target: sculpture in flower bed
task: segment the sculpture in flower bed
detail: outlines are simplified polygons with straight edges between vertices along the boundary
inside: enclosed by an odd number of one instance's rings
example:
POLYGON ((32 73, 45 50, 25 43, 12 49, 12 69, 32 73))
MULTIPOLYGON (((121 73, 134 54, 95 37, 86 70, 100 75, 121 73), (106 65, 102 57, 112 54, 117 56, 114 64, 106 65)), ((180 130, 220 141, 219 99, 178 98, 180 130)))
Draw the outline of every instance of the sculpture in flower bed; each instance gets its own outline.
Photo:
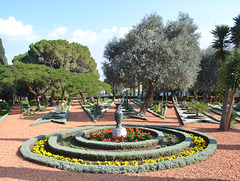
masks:
POLYGON ((164 139, 169 140, 169 146, 158 140, 159 144, 155 147, 151 146, 130 150, 125 148, 120 147, 129 144, 137 146, 139 144, 146 144, 157 138, 153 138, 149 140, 136 142, 120 142, 122 143, 94 141, 88 140, 83 136, 95 131, 109 130, 115 126, 113 125, 109 125, 107 126, 90 126, 60 131, 39 136, 31 139, 24 143, 20 149, 21 152, 27 160, 33 161, 61 169, 65 169, 73 171, 97 173, 133 173, 153 171, 181 167, 189 165, 205 160, 210 157, 216 150, 216 140, 212 137, 199 132, 185 129, 167 127, 140 125, 123 125, 128 128, 133 128, 144 129, 144 132, 148 132, 148 130, 152 130, 152 132, 162 132, 173 135, 179 138, 179 143, 171 145, 170 140, 166 135, 164 139), (69 135, 73 141, 81 137, 83 142, 85 141, 89 145, 95 144, 107 146, 116 146, 122 148, 117 150, 106 150, 96 149, 83 146, 79 142, 75 142, 72 148, 67 145, 70 140, 69 135), (61 144, 62 140, 69 140, 63 145, 61 144))
POLYGON ((88 139, 94 141, 111 142, 118 142, 116 143, 123 142, 135 142, 149 140, 153 137, 152 136, 149 131, 148 133, 144 132, 136 127, 134 128, 127 128, 127 134, 125 137, 121 136, 114 138, 112 133, 112 129, 104 130, 97 132, 99 133, 94 134, 91 132, 88 139))

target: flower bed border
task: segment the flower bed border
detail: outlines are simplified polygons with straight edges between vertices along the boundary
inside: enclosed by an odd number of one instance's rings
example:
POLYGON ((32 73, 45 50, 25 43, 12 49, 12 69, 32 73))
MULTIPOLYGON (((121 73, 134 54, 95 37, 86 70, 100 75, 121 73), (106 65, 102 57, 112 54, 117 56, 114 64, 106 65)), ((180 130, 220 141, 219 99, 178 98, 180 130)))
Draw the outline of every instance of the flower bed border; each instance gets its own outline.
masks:
POLYGON ((80 100, 79 101, 80 104, 90 117, 91 118, 93 122, 97 122, 107 111, 112 105, 114 102, 113 100, 112 102, 107 109, 104 110, 101 114, 96 117, 82 104, 80 100))
MULTIPOLYGON (((156 138, 149 140, 137 142, 116 143, 110 142, 104 142, 88 140, 82 137, 85 135, 86 135, 90 134, 90 132, 96 132, 102 130, 102 129, 97 128, 93 128, 93 129, 80 132, 74 136, 77 143, 81 145, 86 146, 97 149, 115 150, 120 149, 122 150, 127 149, 134 149, 145 148, 158 145, 159 144, 163 141, 164 136, 163 133, 157 130, 150 129, 141 127, 137 127, 140 129, 144 131, 155 133, 157 136, 156 138)), ((111 126, 106 129, 113 128, 115 128, 111 126)))
POLYGON ((7 113, 3 116, 0 118, 0 125, 9 114, 14 107, 16 105, 11 106, 13 107, 7 112, 9 113, 7 113))
MULTIPOLYGON (((215 153, 217 148, 217 144, 216 140, 212 137, 203 133, 196 131, 180 128, 176 128, 160 126, 133 125, 126 125, 129 126, 137 126, 146 127, 154 129, 161 128, 172 129, 180 131, 183 131, 204 137, 207 141, 207 147, 203 151, 199 152, 187 157, 174 159, 172 160, 162 162, 152 163, 146 165, 132 166, 134 167, 128 166, 114 166, 92 165, 84 165, 58 160, 53 159, 36 154, 31 152, 31 147, 38 141, 52 135, 57 134, 67 135, 66 130, 55 132, 50 133, 33 138, 27 141, 21 146, 20 151, 24 158, 27 160, 39 163, 48 166, 64 170, 88 173, 93 173, 112 174, 117 173, 121 174, 126 173, 137 173, 155 171, 182 167, 198 163, 204 161, 215 153)), ((77 132, 93 128, 95 126, 86 126, 88 127, 76 128, 71 129, 71 133, 72 132, 78 133, 77 132)))
POLYGON ((71 108, 72 106, 72 102, 71 102, 66 111, 66 113, 61 121, 59 119, 55 119, 51 118, 53 119, 49 119, 43 120, 50 115, 54 110, 51 111, 46 114, 40 118, 36 120, 31 124, 29 125, 32 126, 33 126, 46 123, 53 122, 58 123, 65 124, 67 120, 70 113, 71 108))
POLYGON ((184 125, 195 123, 205 122, 208 123, 219 124, 220 122, 221 121, 217 118, 207 113, 204 113, 204 114, 214 120, 210 121, 205 119, 198 119, 190 121, 186 121, 180 112, 178 107, 174 106, 178 116, 183 126, 184 125))

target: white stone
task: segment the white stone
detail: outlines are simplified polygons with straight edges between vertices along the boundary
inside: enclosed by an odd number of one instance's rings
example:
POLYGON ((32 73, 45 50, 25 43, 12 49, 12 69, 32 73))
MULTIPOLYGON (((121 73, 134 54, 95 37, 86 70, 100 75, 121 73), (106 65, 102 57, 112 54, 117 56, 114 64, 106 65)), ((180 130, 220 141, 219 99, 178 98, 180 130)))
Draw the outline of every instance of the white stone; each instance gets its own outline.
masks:
POLYGON ((114 138, 123 136, 124 138, 127 134, 127 132, 126 128, 122 127, 118 128, 114 128, 112 129, 112 133, 114 138))
POLYGON ((58 104, 56 107, 56 113, 61 113, 60 106, 58 104))

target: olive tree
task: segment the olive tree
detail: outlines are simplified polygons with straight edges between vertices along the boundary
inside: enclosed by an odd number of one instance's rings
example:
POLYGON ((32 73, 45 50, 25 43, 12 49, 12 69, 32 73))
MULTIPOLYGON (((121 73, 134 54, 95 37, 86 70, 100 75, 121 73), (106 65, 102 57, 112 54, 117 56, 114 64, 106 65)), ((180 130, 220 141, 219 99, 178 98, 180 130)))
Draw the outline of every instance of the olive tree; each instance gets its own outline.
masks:
POLYGON ((148 91, 146 99, 142 106, 139 115, 145 115, 147 109, 153 100, 155 87, 160 87, 161 89, 168 90, 173 92, 179 89, 187 88, 193 85, 197 77, 197 73, 200 69, 199 64, 200 63, 199 48, 197 43, 199 36, 196 32, 197 28, 193 23, 192 19, 187 14, 180 13, 178 21, 169 22, 165 27, 162 18, 157 14, 155 13, 148 16, 144 17, 142 21, 129 32, 124 38, 117 40, 115 39, 106 45, 104 55, 108 60, 106 64, 113 67, 116 75, 118 75, 120 81, 130 86, 134 83, 139 82, 148 87, 148 91))

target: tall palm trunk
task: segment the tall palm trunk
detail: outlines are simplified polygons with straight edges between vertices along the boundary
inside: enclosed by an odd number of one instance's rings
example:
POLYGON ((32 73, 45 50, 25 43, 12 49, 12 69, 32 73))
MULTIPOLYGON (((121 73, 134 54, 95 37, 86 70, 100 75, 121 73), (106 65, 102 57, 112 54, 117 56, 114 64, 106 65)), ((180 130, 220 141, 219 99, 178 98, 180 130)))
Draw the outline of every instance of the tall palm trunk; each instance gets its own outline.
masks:
POLYGON ((235 88, 232 92, 232 93, 229 106, 227 115, 226 122, 224 126, 224 130, 227 130, 229 127, 230 119, 232 111, 233 103, 234 105, 234 99, 236 94, 236 90, 235 88))
POLYGON ((225 91, 224 99, 223 104, 222 113, 220 126, 219 130, 224 130, 225 124, 226 124, 227 116, 227 109, 228 101, 229 93, 229 89, 228 87, 225 91))

